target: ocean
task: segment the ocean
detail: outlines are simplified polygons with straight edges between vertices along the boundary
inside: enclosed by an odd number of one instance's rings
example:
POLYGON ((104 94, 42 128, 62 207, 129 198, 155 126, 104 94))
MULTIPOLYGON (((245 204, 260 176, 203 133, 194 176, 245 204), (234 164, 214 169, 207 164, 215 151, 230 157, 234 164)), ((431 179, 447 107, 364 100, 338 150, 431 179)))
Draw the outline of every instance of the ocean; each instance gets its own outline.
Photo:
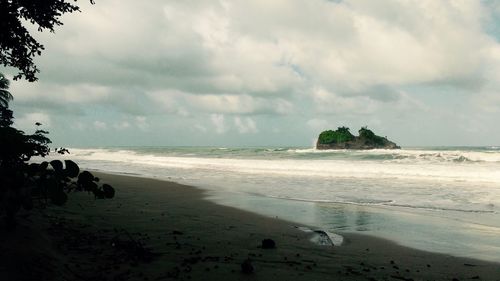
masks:
POLYGON ((196 186, 207 190, 207 198, 217 203, 288 220, 298 225, 308 225, 334 233, 360 232, 392 240, 402 245, 424 250, 500 262, 500 147, 415 147, 398 150, 379 150, 357 151, 352 150, 320 151, 312 148, 282 147, 227 148, 223 147, 105 147, 101 148, 70 148, 71 155, 53 155, 48 158, 72 159, 85 169, 163 179, 196 186))

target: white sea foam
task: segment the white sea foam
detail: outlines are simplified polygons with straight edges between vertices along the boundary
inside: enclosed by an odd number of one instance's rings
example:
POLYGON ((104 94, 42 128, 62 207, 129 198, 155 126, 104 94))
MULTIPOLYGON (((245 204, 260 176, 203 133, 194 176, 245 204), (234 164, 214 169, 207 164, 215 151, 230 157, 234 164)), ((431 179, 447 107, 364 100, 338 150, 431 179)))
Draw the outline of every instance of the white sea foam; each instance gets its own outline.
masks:
POLYGON ((500 151, 418 150, 320 151, 312 149, 218 149, 182 149, 182 151, 131 149, 72 149, 70 157, 85 167, 120 173, 129 173, 180 181, 218 190, 252 193, 261 196, 314 202, 368 205, 381 205, 393 207, 472 212, 498 212, 500 204, 500 161, 500 151), (456 159, 469 159, 469 161, 460 161, 456 159))
POLYGON ((312 234, 310 239, 311 241, 312 242, 321 246, 341 246, 343 243, 344 239, 342 236, 335 233, 330 232, 322 230, 313 230, 308 227, 303 226, 299 226, 295 228, 297 228, 302 231, 307 233, 311 233, 312 234))
MULTIPOLYGON (((387 161, 384 157, 378 161, 363 160, 353 161, 345 158, 329 160, 321 159, 245 159, 186 157, 185 156, 196 156, 196 153, 186 153, 184 157, 147 154, 141 154, 128 150, 111 151, 103 149, 90 150, 80 149, 73 149, 71 156, 75 159, 87 161, 104 161, 131 164, 184 169, 196 169, 243 173, 260 174, 333 178, 377 178, 418 180, 482 182, 500 183, 500 153, 474 152, 460 152, 452 151, 440 152, 418 151, 398 151, 396 156, 387 161), (485 163, 467 163, 465 159, 473 161, 481 161, 485 163), (451 166, 449 162, 454 162, 451 166)), ((364 151, 362 156, 378 155, 395 155, 395 151, 381 150, 364 151)), ((357 157, 358 152, 348 151, 326 152, 307 149, 308 153, 350 153, 352 157, 357 157)), ((301 150, 297 153, 306 153, 301 150)))

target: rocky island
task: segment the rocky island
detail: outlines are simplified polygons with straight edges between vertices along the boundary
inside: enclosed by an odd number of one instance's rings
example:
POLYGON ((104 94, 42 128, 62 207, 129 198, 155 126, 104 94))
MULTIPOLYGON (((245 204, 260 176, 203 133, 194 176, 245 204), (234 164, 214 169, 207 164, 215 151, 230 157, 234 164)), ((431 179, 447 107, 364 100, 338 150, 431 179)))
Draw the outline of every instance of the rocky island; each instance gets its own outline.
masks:
POLYGON ((321 132, 316 143, 316 149, 322 150, 331 149, 356 149, 360 150, 375 149, 400 149, 400 146, 384 137, 378 136, 366 127, 362 127, 358 132, 360 136, 354 136, 347 127, 338 127, 336 131, 330 130, 321 132))

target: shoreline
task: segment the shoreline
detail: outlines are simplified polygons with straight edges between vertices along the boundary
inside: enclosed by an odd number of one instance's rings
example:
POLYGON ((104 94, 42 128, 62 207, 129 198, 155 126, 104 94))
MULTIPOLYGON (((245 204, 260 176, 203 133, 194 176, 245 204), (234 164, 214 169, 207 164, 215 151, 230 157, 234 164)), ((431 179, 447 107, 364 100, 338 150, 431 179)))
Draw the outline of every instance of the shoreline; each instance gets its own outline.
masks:
POLYGON ((464 236, 457 237, 461 231, 465 233, 475 227, 486 227, 482 225, 465 223, 474 221, 474 213, 457 213, 452 216, 448 213, 444 216, 431 210, 400 207, 396 209, 381 205, 362 205, 346 203, 319 202, 303 201, 281 198, 272 198, 261 195, 233 193, 227 194, 210 189, 200 188, 207 191, 207 199, 223 206, 228 206, 270 217, 276 217, 298 224, 311 225, 323 230, 341 235, 358 234, 376 237, 390 241, 402 246, 419 250, 460 257, 476 259, 492 262, 500 262, 497 245, 490 240, 472 241, 474 240, 465 241, 464 236), (478 245, 488 245, 494 248, 484 248, 484 251, 480 251, 478 245), (453 236, 455 240, 449 238, 453 236))
MULTIPOLYGON (((0 243, 0 248, 5 254, 1 262, 9 264, 7 257, 15 256, 16 249, 22 253, 31 252, 34 256, 49 255, 50 266, 45 267, 32 260, 23 262, 32 266, 34 272, 43 272, 49 278, 37 280, 91 280, 97 278, 101 280, 235 280, 253 278, 260 280, 272 280, 283 277, 287 280, 330 280, 335 277, 342 280, 447 280, 458 279, 500 280, 500 265, 496 263, 422 251, 400 246, 390 241, 361 234, 343 234, 345 243, 341 246, 320 246, 309 241, 311 235, 298 229, 297 224, 279 219, 267 217, 231 207, 222 206, 205 199, 206 192, 198 188, 156 179, 94 172, 101 180, 114 186, 117 191, 116 198, 111 200, 96 200, 84 193, 72 194, 66 206, 62 208, 52 207, 40 213, 35 212, 26 219, 21 219, 20 227, 15 231, 29 237, 37 231, 44 234, 38 238, 29 240, 33 245, 15 248, 27 240, 12 234, 1 233, 0 240, 15 239, 11 244, 0 243), (249 258, 255 271, 251 274, 241 274, 241 264, 249 258), (273 239, 276 243, 276 249, 259 249, 262 239, 273 239), (126 252, 135 244, 133 253, 126 252)), ((10 268, 0 266, 0 274, 10 268)), ((9 260, 20 262, 21 258, 9 260)), ((36 280, 26 278, 18 280, 36 280)))

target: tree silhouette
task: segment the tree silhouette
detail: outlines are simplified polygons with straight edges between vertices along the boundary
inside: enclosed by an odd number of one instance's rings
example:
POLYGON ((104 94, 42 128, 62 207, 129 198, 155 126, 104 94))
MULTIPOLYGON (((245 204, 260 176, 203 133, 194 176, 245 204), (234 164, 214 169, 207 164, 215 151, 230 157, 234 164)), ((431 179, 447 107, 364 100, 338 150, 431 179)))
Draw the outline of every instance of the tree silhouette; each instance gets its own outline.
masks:
POLYGON ((12 100, 13 100, 13 96, 11 94, 8 90, 10 85, 10 81, 1 73, 0 74, 0 106, 7 107, 9 102, 12 100))
MULTIPOLYGON (((38 27, 39 32, 46 30, 53 32, 55 27, 63 24, 59 19, 64 14, 79 11, 79 7, 69 1, 63 0, 0 0, 0 64, 16 68, 21 72, 14 76, 14 80, 24 78, 31 82, 36 81, 39 70, 33 61, 34 57, 41 55, 44 46, 34 39, 24 24, 27 22, 38 27)), ((93 4, 93 0, 89 1, 93 4)))
MULTIPOLYGON (((13 127, 13 113, 8 107, 8 102, 13 98, 8 91, 9 81, 0 73, 2 85, 2 99, 5 103, 0 104, 0 215, 4 215, 8 226, 15 226, 15 214, 22 208, 28 210, 37 206, 44 206, 48 204, 62 205, 68 200, 67 193, 74 191, 86 191, 94 194, 96 199, 114 198, 115 191, 110 185, 104 184, 100 186, 97 178, 87 171, 80 172, 78 165, 70 160, 61 161, 55 160, 39 164, 27 162, 34 156, 47 156, 51 150, 48 145, 52 142, 47 136, 48 132, 39 128, 32 134, 27 134, 13 127)), ((57 152, 68 152, 64 148, 57 152)), ((37 127, 42 125, 38 123, 37 127)))
MULTIPOLYGON (((39 128, 42 124, 36 122, 37 130, 32 134, 27 134, 13 127, 13 113, 8 106, 13 97, 9 90, 9 80, 0 72, 0 215, 4 215, 8 226, 15 226, 15 214, 22 208, 29 210, 35 206, 44 206, 48 204, 62 205, 67 201, 67 193, 74 191, 85 191, 93 193, 96 198, 113 198, 115 191, 111 186, 106 184, 100 186, 97 178, 87 171, 80 172, 78 165, 70 160, 61 161, 55 160, 39 164, 27 162, 34 156, 46 156, 50 152, 49 145, 51 141, 47 136, 48 132, 39 128)), ((37 26, 39 32, 46 30, 53 32, 55 27, 62 25, 60 18, 63 14, 79 11, 79 7, 74 4, 78 1, 62 0, 0 0, 0 62, 3 66, 17 68, 20 72, 14 76, 15 80, 23 78, 31 82, 36 81, 39 70, 33 61, 33 57, 40 56, 45 47, 34 39, 26 27, 27 23, 37 26)), ((59 153, 68 151, 62 148, 59 153)), ((94 4, 93 0, 89 1, 94 4)))

